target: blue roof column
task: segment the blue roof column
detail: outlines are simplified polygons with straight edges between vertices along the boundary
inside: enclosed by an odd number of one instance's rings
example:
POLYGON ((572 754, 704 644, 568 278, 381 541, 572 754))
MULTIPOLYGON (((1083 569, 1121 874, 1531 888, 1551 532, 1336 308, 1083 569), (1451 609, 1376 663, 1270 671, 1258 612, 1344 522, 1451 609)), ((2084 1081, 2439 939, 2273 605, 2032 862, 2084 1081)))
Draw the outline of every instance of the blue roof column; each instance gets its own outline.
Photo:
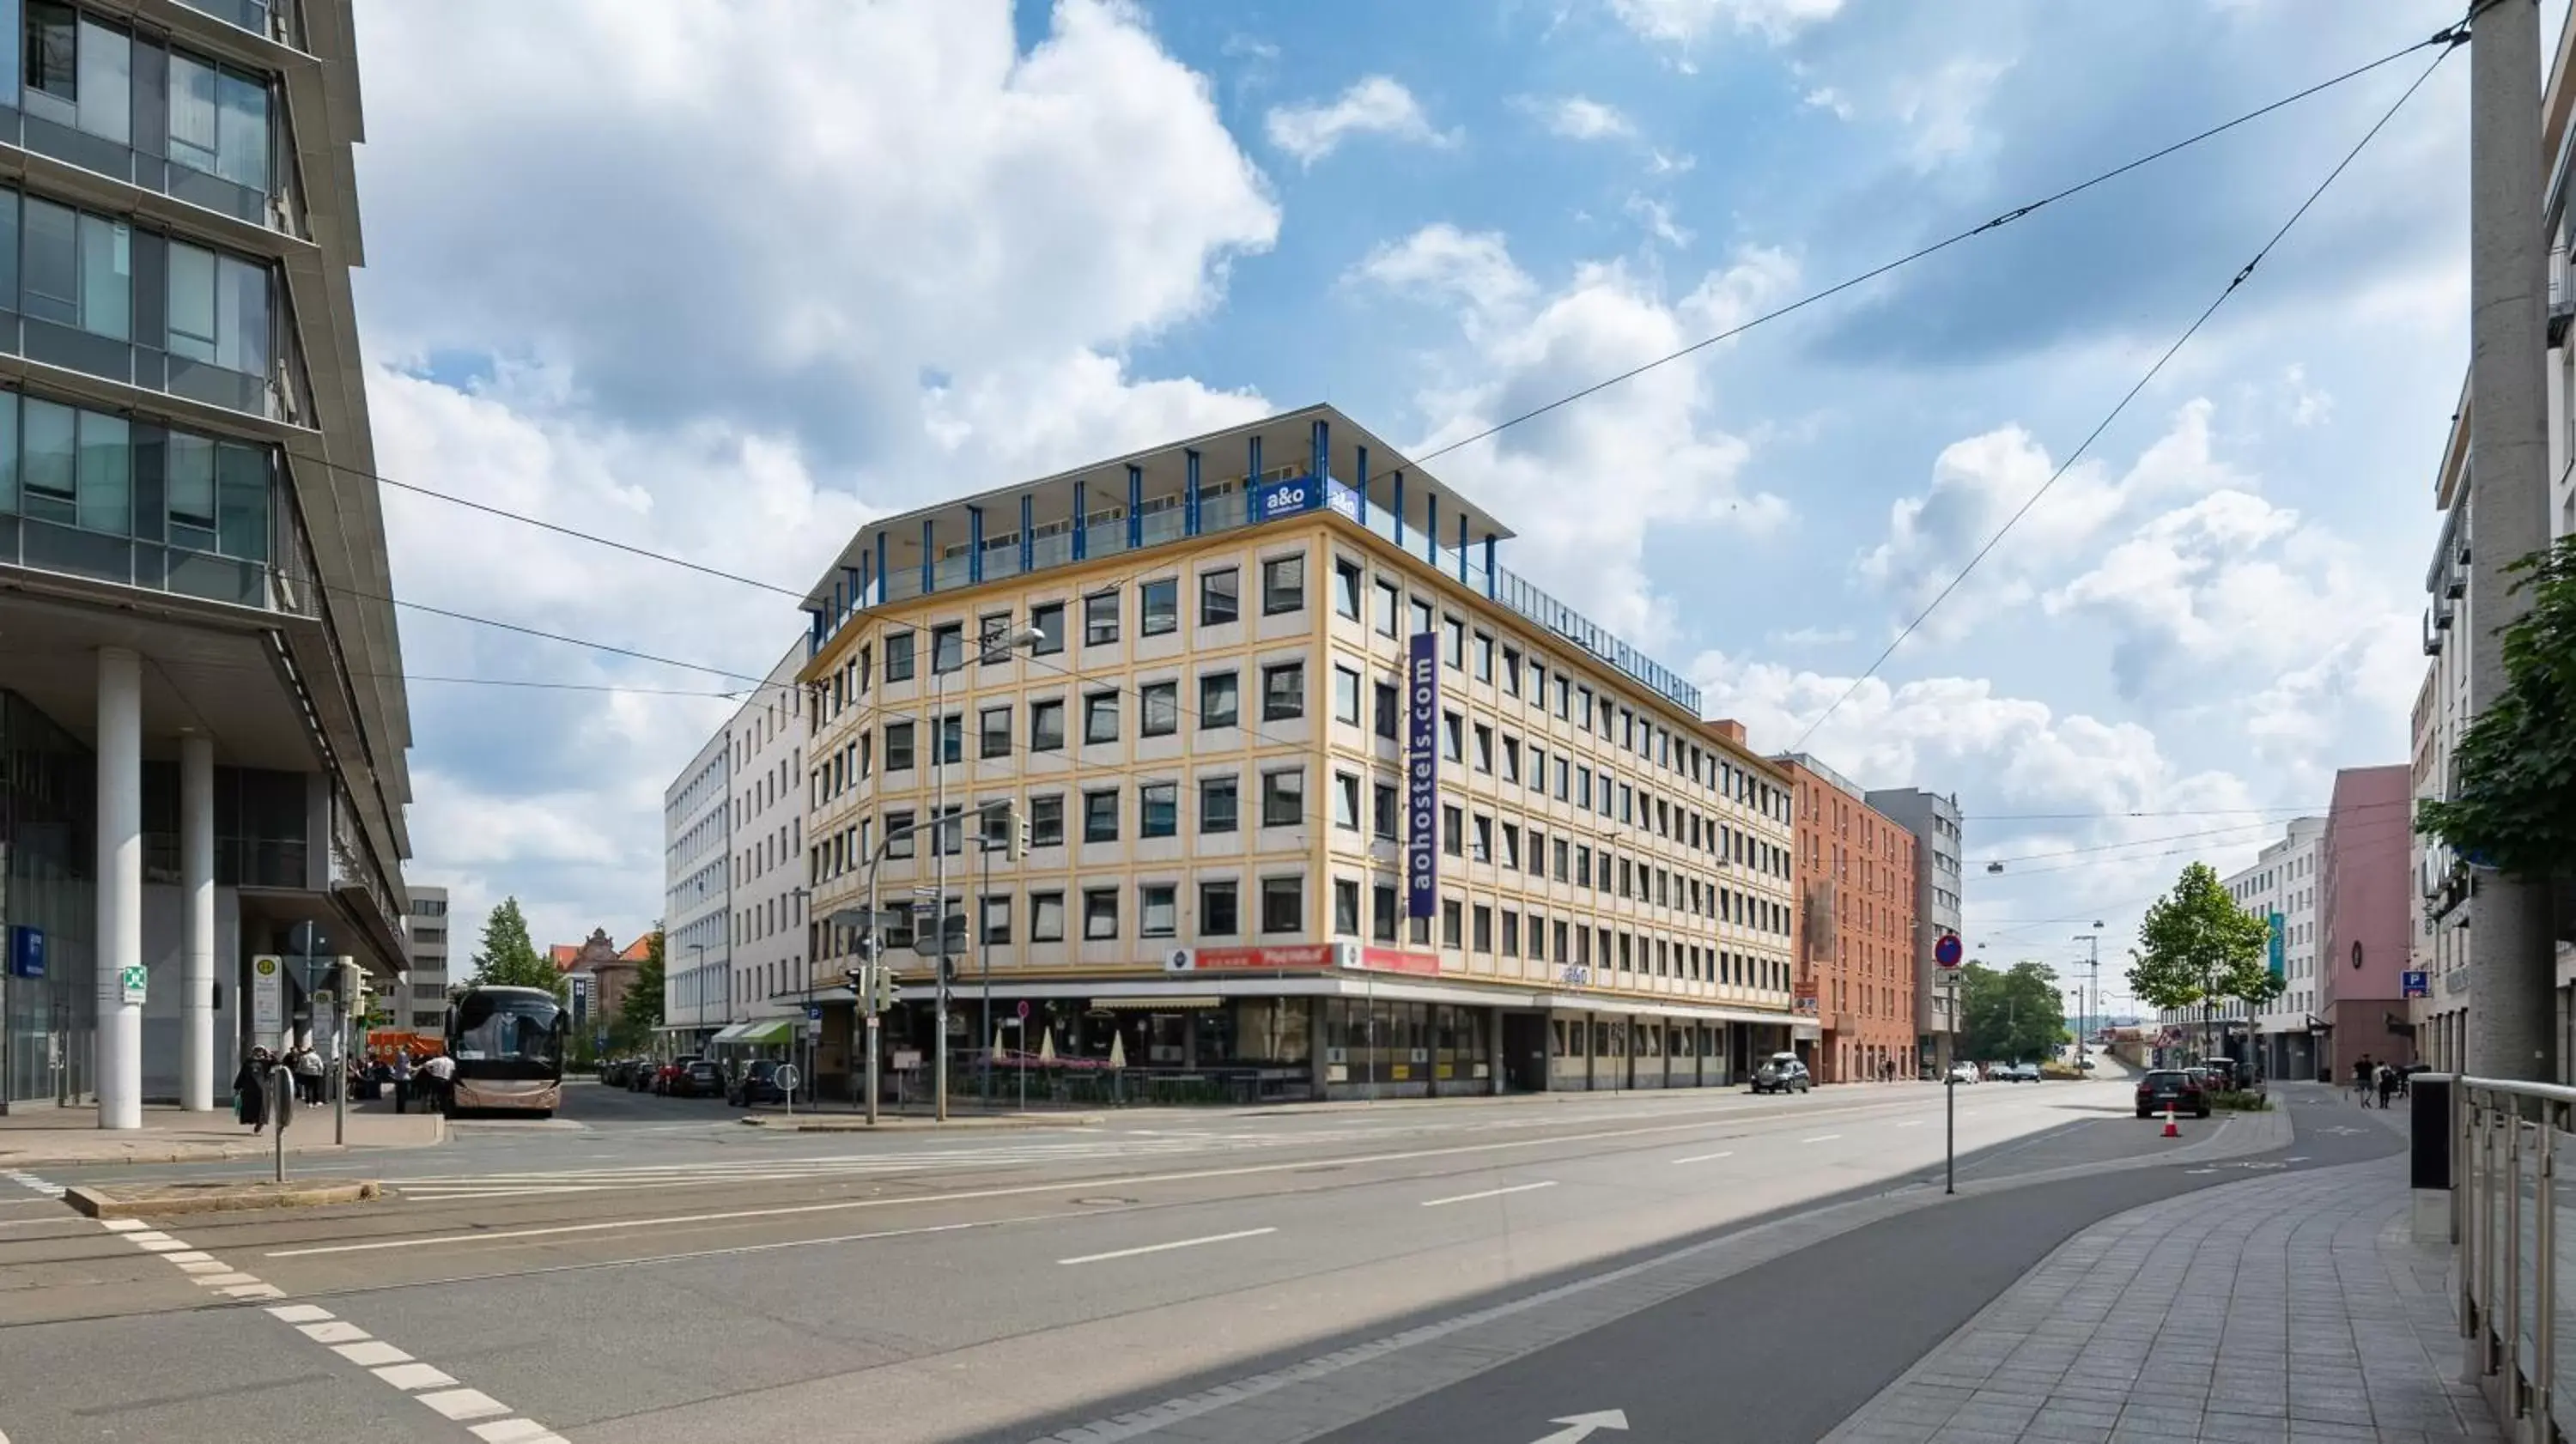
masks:
POLYGON ((1426 555, 1436 570, 1438 560, 1437 553, 1439 514, 1437 493, 1426 491, 1427 516, 1426 523, 1426 555))
POLYGON ((1400 548, 1405 540, 1406 513, 1404 499, 1404 473, 1399 469, 1393 475, 1393 539, 1400 548))
POLYGON ((1496 599, 1498 595, 1498 576, 1496 556, 1497 540, 1495 534, 1488 532, 1483 538, 1484 566, 1486 577, 1486 594, 1489 599, 1496 599))
POLYGON ((1312 422, 1310 437, 1310 473, 1320 479, 1329 476, 1329 458, 1330 446, 1328 421, 1318 418, 1312 422))
POLYGON ((921 583, 920 590, 923 595, 929 595, 936 590, 935 565, 936 567, 934 521, 926 516, 922 522, 921 550, 922 556, 920 565, 921 583))
POLYGON ((880 529, 875 538, 874 561, 876 583, 882 599, 890 599, 891 575, 888 565, 888 540, 886 531, 880 529))
POLYGON ((1078 562, 1087 559, 1087 518, 1086 483, 1078 478, 1074 485, 1073 500, 1072 559, 1078 562))
POLYGON ((1457 543, 1458 579, 1463 584, 1468 581, 1469 561, 1469 519, 1463 509, 1458 518, 1458 539, 1457 543))
POLYGON ((1127 496, 1126 511, 1128 549, 1133 550, 1143 547, 1143 526, 1141 506, 1143 501, 1141 465, 1131 464, 1127 466, 1127 496))
POLYGON ((980 583, 983 579, 984 512, 982 507, 970 504, 967 508, 969 520, 969 537, 968 572, 970 584, 980 583))
POLYGON ((1368 448, 1359 445, 1355 450, 1355 488, 1357 493, 1356 518, 1363 526, 1367 525, 1369 517, 1368 493, 1370 482, 1368 448))
POLYGON ((1248 438, 1248 470, 1244 485, 1243 507, 1245 524, 1250 525, 1258 521, 1255 496, 1262 468, 1262 438, 1256 434, 1248 438))
POLYGON ((1194 449, 1186 449, 1185 454, 1184 526, 1186 535, 1194 537, 1201 533, 1201 455, 1194 449))
POLYGON ((831 604, 822 622, 827 633, 837 629, 846 613, 843 583, 835 581, 831 595, 831 604))
POLYGON ((1033 497, 1029 494, 1023 494, 1019 501, 1019 569, 1022 574, 1034 571, 1033 497))
POLYGON ((815 656, 821 648, 824 638, 824 614, 820 608, 809 607, 804 609, 809 617, 808 652, 809 658, 815 656))
POLYGON ((849 614, 854 614, 867 606, 867 582, 863 569, 844 565, 841 569, 844 577, 849 599, 849 614))

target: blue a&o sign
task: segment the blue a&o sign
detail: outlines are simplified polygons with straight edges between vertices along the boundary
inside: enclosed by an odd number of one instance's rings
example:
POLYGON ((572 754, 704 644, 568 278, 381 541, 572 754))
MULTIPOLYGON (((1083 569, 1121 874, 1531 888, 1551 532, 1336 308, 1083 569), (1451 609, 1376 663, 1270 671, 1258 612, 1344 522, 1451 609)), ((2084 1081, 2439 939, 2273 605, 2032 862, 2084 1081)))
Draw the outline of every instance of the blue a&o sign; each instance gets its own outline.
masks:
POLYGON ((46 977, 45 937, 41 927, 21 924, 9 928, 9 942, 8 972, 12 976, 33 979, 46 977))
POLYGON ((1407 718, 1408 831, 1405 845, 1408 917, 1428 920, 1437 914, 1437 860, 1440 854, 1438 796, 1439 663, 1437 634, 1423 631, 1409 639, 1405 679, 1407 718))
POLYGON ((1258 522, 1315 509, 1323 504, 1324 483, 1322 478, 1310 475, 1265 485, 1255 490, 1252 496, 1252 520, 1258 522))

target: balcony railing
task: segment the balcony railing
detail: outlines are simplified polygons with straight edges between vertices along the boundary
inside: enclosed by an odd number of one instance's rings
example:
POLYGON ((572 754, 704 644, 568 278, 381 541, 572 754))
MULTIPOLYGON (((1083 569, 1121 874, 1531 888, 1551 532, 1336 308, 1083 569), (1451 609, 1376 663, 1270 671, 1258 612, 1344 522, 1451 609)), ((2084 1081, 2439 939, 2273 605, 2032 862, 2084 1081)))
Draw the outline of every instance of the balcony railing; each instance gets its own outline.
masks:
POLYGON ((2457 1250, 2458 1316, 2472 1378, 2484 1387, 2498 1414, 2515 1422, 2515 1437, 2543 1441, 2576 1439, 2576 1367, 2562 1342, 2576 1320, 2576 1222, 2563 1213, 2576 1199, 2555 1188, 2556 1161, 2576 1156, 2576 1088, 2456 1076, 2451 1081, 2451 1237, 2457 1250))
MULTIPOLYGON (((1327 478, 1304 505, 1285 510, 1266 507, 1257 518, 1243 491, 1208 498, 1202 503, 1199 536, 1211 535, 1328 510, 1427 560, 1436 570, 1485 595, 1699 716, 1702 704, 1700 689, 1540 588, 1499 565, 1488 571, 1481 548, 1444 545, 1417 526, 1399 529, 1396 518, 1383 507, 1364 507, 1360 494, 1338 479, 1327 478)), ((1187 537, 1185 508, 1170 506, 1142 515, 1133 546, 1124 514, 1088 525, 1084 533, 1084 561, 1164 546, 1187 537)), ((889 568, 852 607, 854 613, 876 604, 924 595, 922 570, 917 566, 889 568)), ((1074 536, 1069 529, 1036 538, 1028 544, 1029 574, 1073 563, 1074 536)), ((1022 574, 1022 543, 1016 539, 986 546, 980 573, 984 583, 1022 574)), ((978 584, 971 557, 963 553, 936 561, 930 574, 931 593, 978 584)), ((1253 491, 1257 497, 1313 480, 1309 476, 1253 491)))

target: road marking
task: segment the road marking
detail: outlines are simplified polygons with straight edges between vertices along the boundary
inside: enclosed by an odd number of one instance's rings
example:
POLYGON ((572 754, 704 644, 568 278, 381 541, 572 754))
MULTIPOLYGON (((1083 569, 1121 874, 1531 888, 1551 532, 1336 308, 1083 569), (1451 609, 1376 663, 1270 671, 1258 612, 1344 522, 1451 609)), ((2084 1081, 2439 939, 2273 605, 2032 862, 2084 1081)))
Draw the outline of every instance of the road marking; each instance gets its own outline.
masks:
POLYGON ((1717 1160, 1733 1156, 1732 1151, 1723 1151, 1713 1153, 1690 1156, 1671 1160, 1674 1164, 1686 1164, 1717 1160))
POLYGON ((408 1362, 389 1366, 373 1368, 371 1372, 383 1382, 406 1392, 454 1385, 457 1381, 451 1376, 425 1363, 408 1362))
POLYGON ((1841 1138, 1841 1134, 1827 1134, 1810 1137, 1800 1141, 1805 1144, 1813 1144, 1828 1141, 1834 1141, 1841 1138))
POLYGON ((1203 1237, 1061 1259, 1057 1261, 1060 1265, 1078 1265, 1120 1259, 1273 1234, 1279 1231, 1274 1227, 1263 1227, 1203 1237))
POLYGON ((1519 1185, 1492 1189, 1438 1199, 1424 1201, 1420 1206, 1433 1207, 1527 1192, 1556 1186, 1555 1181, 1540 1181, 1519 1185))
POLYGON ((1893 1126, 1900 1128, 1907 1128, 1920 1126, 1924 1120, 1909 1120, 1897 1122, 1893 1126))
POLYGON ((1579 1444, 1596 1432, 1605 1429, 1626 1432, 1629 1427, 1624 1411, 1613 1409, 1556 1418, 1547 1422, 1566 1426, 1539 1439, 1533 1444, 1579 1444))
POLYGON ((510 1412, 507 1406, 478 1390, 467 1388, 458 1388, 439 1392, 413 1395, 418 1401, 449 1419, 459 1421, 510 1412))

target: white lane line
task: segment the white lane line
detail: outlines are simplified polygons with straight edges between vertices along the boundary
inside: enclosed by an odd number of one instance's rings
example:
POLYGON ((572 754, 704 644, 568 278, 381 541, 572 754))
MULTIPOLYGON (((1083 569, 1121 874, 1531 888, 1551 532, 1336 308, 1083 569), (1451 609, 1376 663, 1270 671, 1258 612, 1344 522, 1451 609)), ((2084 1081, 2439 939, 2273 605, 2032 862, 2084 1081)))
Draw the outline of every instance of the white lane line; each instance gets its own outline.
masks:
POLYGON ((376 1377, 395 1388, 406 1391, 451 1386, 457 1382, 453 1377, 425 1363, 406 1362, 372 1370, 376 1377))
POLYGON ((1540 1181, 1526 1184, 1497 1188, 1437 1199, 1423 1201, 1420 1207, 1436 1207, 1556 1187, 1555 1181, 1540 1181))
POLYGON ((333 1346, 332 1351, 351 1363, 370 1368, 411 1361, 411 1356, 402 1350, 379 1340, 370 1339, 333 1346))
POLYGON ((1677 1165, 1712 1161, 1733 1156, 1732 1151, 1717 1152, 1673 1159, 1671 1162, 1677 1165))
POLYGON ((1274 1227, 1264 1227, 1165 1243, 1066 1258, 1056 1261, 1061 1265, 1071 1266, 1114 1260, 1273 1234, 1279 1231, 1274 1227))
POLYGON ((1909 1120, 1897 1122, 1893 1127, 1906 1128, 1920 1126, 1923 1120, 1909 1120))
POLYGON ((1802 1144, 1812 1144, 1837 1140, 1843 1136, 1839 1134, 1824 1134, 1802 1139, 1802 1144))
POLYGON ((509 1413, 508 1407, 478 1390, 466 1387, 438 1392, 413 1395, 418 1401, 449 1419, 457 1421, 509 1413))

